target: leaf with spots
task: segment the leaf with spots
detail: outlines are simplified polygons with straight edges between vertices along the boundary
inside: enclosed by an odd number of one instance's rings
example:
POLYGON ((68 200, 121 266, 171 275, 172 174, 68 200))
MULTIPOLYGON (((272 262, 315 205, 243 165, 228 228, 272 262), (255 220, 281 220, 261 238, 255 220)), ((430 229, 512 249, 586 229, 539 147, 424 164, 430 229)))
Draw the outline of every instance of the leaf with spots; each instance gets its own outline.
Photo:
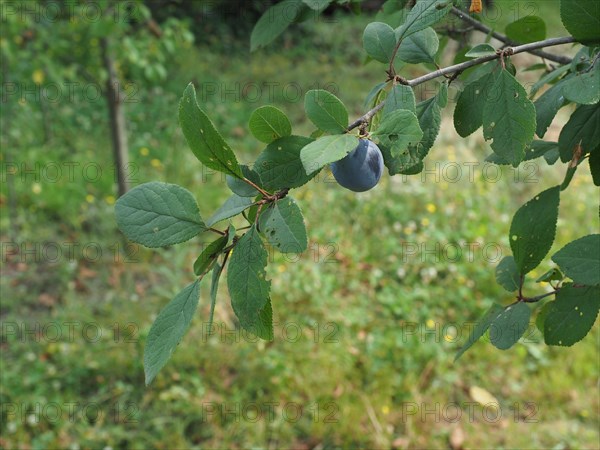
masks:
POLYGON ((257 108, 253 112, 249 120, 249 128, 254 137, 260 141, 268 144, 279 138, 290 135, 292 128, 291 124, 287 116, 280 110, 273 106, 268 105, 257 108))
POLYGON ((300 153, 302 149, 313 141, 313 139, 299 136, 289 136, 274 141, 268 145, 258 157, 253 167, 261 179, 263 187, 268 190, 274 190, 288 188, 296 188, 301 186, 311 180, 316 173, 307 175, 302 164, 300 157, 300 153))
POLYGON ((539 265, 550 249, 554 240, 558 215, 558 210, 560 198, 560 186, 556 186, 542 192, 519 208, 513 218, 510 229, 509 239, 515 262, 520 275, 525 275, 539 265))
POLYGON ((265 236, 269 243, 283 253, 301 253, 307 249, 307 235, 303 217, 300 209, 293 199, 287 197, 276 202, 260 215, 259 222, 260 231, 265 236))
POLYGON ((197 101, 194 85, 190 83, 185 90, 179 106, 179 120, 182 131, 190 148, 199 161, 207 167, 239 178, 244 178, 235 155, 232 150, 219 133, 212 122, 206 114, 200 107, 197 101))
POLYGON ((585 337, 591 329, 597 317, 600 305, 600 286, 575 286, 569 283, 562 286, 556 295, 556 300, 548 304, 543 323, 544 329, 544 340, 547 345, 571 346, 585 337))
POLYGON ((595 234, 582 237, 569 243, 552 256, 552 260, 561 268, 565 275, 572 279, 576 283, 587 285, 600 285, 600 234, 595 234))
POLYGON ((505 256, 500 262, 496 268, 496 281, 505 289, 510 292, 518 290, 520 283, 520 275, 513 256, 505 256))
POLYGON ((459 95, 455 109, 453 118, 456 131, 462 137, 467 137, 481 127, 483 122, 483 110, 489 99, 491 94, 493 75, 492 71, 496 64, 489 63, 480 67, 478 73, 482 75, 468 83, 459 95))
POLYGON ((527 97, 527 93, 521 84, 507 70, 503 70, 495 75, 491 94, 487 99, 483 109, 483 126, 484 138, 488 140, 492 139, 491 147, 500 157, 509 162, 515 167, 524 159, 526 146, 533 140, 536 128, 536 111, 534 105, 527 97))
POLYGON ((120 229, 131 241, 153 248, 172 245, 186 241, 207 229, 200 215, 197 203, 192 193, 178 185, 159 182, 151 182, 137 186, 124 195, 116 202, 115 209, 117 223, 120 229))

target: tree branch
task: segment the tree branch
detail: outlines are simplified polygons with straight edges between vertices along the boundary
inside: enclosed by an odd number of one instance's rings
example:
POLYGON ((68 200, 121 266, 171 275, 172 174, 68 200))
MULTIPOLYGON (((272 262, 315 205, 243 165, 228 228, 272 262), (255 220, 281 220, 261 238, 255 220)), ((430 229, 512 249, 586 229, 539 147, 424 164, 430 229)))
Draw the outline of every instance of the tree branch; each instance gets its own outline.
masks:
MULTIPOLYGON (((552 38, 541 41, 535 42, 514 47, 509 47, 493 55, 485 56, 444 68, 410 80, 399 80, 403 84, 413 87, 439 77, 446 75, 463 71, 471 67, 506 56, 512 55, 551 46, 567 44, 575 42, 574 37, 568 37, 552 38)), ((349 125, 348 130, 349 131, 364 123, 367 123, 377 112, 384 107, 385 99, 365 114, 349 125)))
MULTIPOLYGON (((493 37, 498 40, 510 46, 517 46, 519 43, 510 39, 506 36, 496 32, 487 26, 472 17, 466 12, 458 8, 454 7, 450 11, 462 20, 470 25, 475 29, 493 37)), ((571 58, 564 56, 556 55, 539 50, 529 50, 528 52, 535 55, 560 64, 569 64, 573 61, 571 58)))

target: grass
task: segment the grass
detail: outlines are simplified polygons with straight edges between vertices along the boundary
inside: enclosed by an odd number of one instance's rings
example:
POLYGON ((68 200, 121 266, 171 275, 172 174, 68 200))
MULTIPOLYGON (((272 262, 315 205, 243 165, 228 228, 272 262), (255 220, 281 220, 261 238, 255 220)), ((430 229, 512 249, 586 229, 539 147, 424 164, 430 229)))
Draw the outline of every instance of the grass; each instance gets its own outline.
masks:
MULTIPOLYGON (((208 335, 204 326, 209 311, 208 286, 203 284, 199 310, 190 330, 163 371, 149 388, 143 387, 142 348, 153 318, 174 294, 193 279, 192 265, 202 238, 184 246, 152 251, 124 244, 115 227, 113 212, 114 197, 109 146, 102 103, 80 102, 52 105, 54 140, 44 145, 39 129, 39 105, 27 102, 13 106, 12 126, 2 142, 12 159, 26 165, 75 162, 100 166, 103 175, 97 177, 79 170, 52 183, 48 175, 38 180, 20 170, 14 180, 19 215, 9 218, 3 184, 2 242, 8 243, 16 223, 21 249, 38 249, 36 254, 14 254, 5 247, 1 282, 3 331, 0 399, 3 404, 1 448, 447 448, 451 439, 468 448, 598 448, 598 328, 571 349, 547 348, 533 326, 515 347, 504 353, 481 341, 455 364, 452 357, 466 337, 464 323, 475 321, 492 302, 510 303, 512 297, 494 282, 494 268, 501 254, 509 254, 507 234, 513 212, 526 200, 561 181, 565 169, 538 160, 518 171, 504 168, 499 175, 481 162, 490 151, 479 132, 464 141, 454 133, 449 106, 436 144, 428 159, 426 176, 384 178, 377 189, 359 196, 339 188, 327 173, 293 193, 303 210, 310 238, 310 249, 295 260, 271 251, 269 269, 276 323, 274 343, 254 342, 236 330, 224 282, 218 296, 216 334, 208 335), (496 410, 472 388, 481 387, 499 402, 496 410), (57 243, 63 251, 57 259, 49 253, 57 243), (63 250, 76 243, 72 258, 63 250)), ((363 97, 385 75, 376 63, 363 64, 358 36, 370 18, 356 17, 290 34, 264 53, 223 57, 205 48, 183 50, 161 89, 142 88, 138 102, 127 106, 135 184, 157 179, 181 184, 196 194, 203 216, 208 217, 229 194, 222 176, 204 170, 187 149, 176 122, 177 101, 189 79, 195 79, 204 107, 243 162, 252 162, 263 148, 248 133, 246 124, 252 109, 264 104, 278 104, 290 117, 297 135, 313 131, 303 114, 302 99, 291 91, 332 84, 354 118, 364 112, 363 97), (260 96, 250 95, 254 85, 262 87, 260 96)), ((572 239, 598 230, 597 210, 584 200, 598 194, 585 167, 561 196, 559 230, 551 254, 572 239)), ((544 288, 531 282, 527 292, 539 292, 544 288)), ((531 278, 551 267, 546 261, 531 278)))

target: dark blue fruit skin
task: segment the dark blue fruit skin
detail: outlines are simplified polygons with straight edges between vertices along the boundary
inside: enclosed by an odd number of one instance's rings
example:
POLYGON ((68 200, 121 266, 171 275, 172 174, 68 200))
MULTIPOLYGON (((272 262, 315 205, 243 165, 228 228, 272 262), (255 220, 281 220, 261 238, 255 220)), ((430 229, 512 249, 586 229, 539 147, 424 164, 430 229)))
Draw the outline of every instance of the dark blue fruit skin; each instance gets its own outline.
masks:
POLYGON ((372 189, 380 180, 383 170, 384 164, 382 154, 377 145, 366 139, 361 139, 358 146, 341 160, 331 164, 331 168, 336 181, 342 186, 355 192, 363 192, 372 189))

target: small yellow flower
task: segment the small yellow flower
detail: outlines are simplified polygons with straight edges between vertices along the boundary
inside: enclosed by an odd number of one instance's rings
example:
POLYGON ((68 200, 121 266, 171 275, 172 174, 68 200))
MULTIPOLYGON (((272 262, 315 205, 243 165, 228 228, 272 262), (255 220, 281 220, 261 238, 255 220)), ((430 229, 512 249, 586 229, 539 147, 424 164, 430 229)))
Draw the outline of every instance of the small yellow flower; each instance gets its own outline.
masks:
POLYGON ((446 333, 444 337, 445 341, 448 342, 452 342, 454 340, 454 336, 450 335, 452 334, 446 333))
POLYGON ((93 195, 89 194, 85 196, 87 197, 85 198, 88 203, 90 203, 90 204, 95 202, 95 197, 93 195))
POLYGON ((435 323, 432 319, 428 319, 426 322, 427 329, 428 328, 435 328, 435 323))
POLYGON ((111 195, 105 197, 105 200, 107 204, 112 205, 115 203, 115 197, 111 195))
POLYGON ((286 270, 286 266, 284 265, 279 265, 278 268, 278 272, 281 273, 285 272, 286 270))
POLYGON ((34 82, 35 83, 39 85, 42 84, 45 78, 44 73, 42 70, 38 69, 34 71, 32 75, 32 79, 34 82))
POLYGON ((36 194, 36 195, 41 193, 42 189, 41 185, 38 183, 34 183, 31 188, 33 193, 36 194))
POLYGON ((160 160, 156 159, 152 159, 150 162, 151 164, 154 168, 158 168, 161 167, 162 164, 160 160))
POLYGON ((149 154, 149 149, 146 147, 141 147, 139 151, 142 156, 148 156, 149 154))
POLYGON ((383 414, 386 415, 388 415, 390 413, 390 409, 389 406, 385 405, 381 408, 383 414))
POLYGON ((426 210, 430 213, 432 214, 435 213, 437 209, 435 205, 431 203, 428 203, 426 206, 426 210))
POLYGON ((421 221, 421 225, 425 227, 427 227, 430 223, 429 219, 427 218, 423 218, 421 221))
POLYGON ((403 230, 404 234, 407 235, 411 235, 413 232, 412 228, 408 227, 405 227, 403 230))

